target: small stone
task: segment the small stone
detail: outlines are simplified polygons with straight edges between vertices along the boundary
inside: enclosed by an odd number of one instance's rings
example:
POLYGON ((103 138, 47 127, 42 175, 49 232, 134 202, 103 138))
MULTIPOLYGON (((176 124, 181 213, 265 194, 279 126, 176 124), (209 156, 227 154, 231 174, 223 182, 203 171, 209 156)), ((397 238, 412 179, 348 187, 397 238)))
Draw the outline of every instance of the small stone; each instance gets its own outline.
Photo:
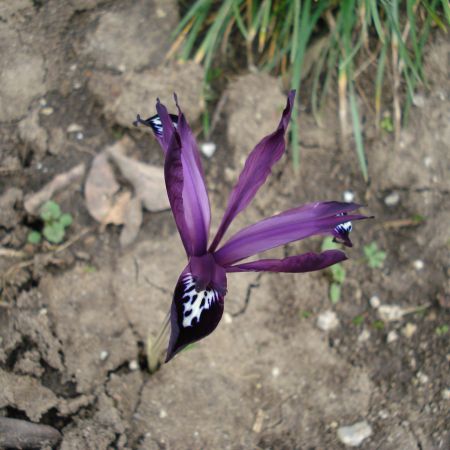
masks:
POLYGON ((129 366, 129 370, 134 371, 138 370, 139 369, 139 365, 137 361, 135 360, 131 360, 129 363, 128 368, 129 366))
POLYGON ((398 338, 398 335, 396 331, 394 330, 393 330, 389 332, 387 336, 387 343, 391 343, 395 342, 398 338))
POLYGON ((75 81, 73 85, 73 88, 76 90, 80 89, 82 87, 82 83, 78 81, 75 81))
POLYGON ((378 309, 378 314, 381 319, 382 320, 386 322, 397 321, 401 320, 402 318, 406 313, 407 312, 400 307, 401 306, 395 305, 381 305, 378 309))
POLYGON ((73 64, 69 67, 70 71, 73 71, 71 72, 75 71, 77 69, 77 65, 76 64, 73 64))
POLYGON ((81 125, 74 123, 73 123, 69 125, 66 131, 68 132, 66 133, 75 133, 80 132, 84 129, 83 128, 81 125))
POLYGON ((161 411, 160 409, 159 417, 162 419, 166 418, 168 414, 167 413, 163 408, 161 411))
POLYGON ((345 191, 344 190, 343 197, 344 201, 347 202, 353 202, 355 196, 353 192, 349 190, 345 191))
POLYGON ((76 135, 76 139, 79 140, 83 140, 84 136, 85 135, 81 132, 78 132, 76 135))
POLYGON ((429 157, 425 157, 423 160, 425 167, 430 168, 432 164, 433 161, 431 157, 427 156, 429 157))
POLYGON ((444 388, 442 392, 441 395, 442 393, 442 398, 445 400, 450 400, 450 388, 446 388, 445 389, 444 388))
POLYGON ((407 338, 411 338, 416 331, 417 330, 417 326, 415 324, 411 323, 407 323, 403 328, 402 331, 402 335, 406 337, 407 338))
POLYGON ((127 72, 126 71, 126 65, 124 64, 119 64, 117 68, 121 73, 127 72))
POLYGON ((413 103, 416 107, 421 108, 423 108, 425 105, 425 100, 424 96, 419 94, 415 94, 414 96, 413 94, 413 103))
POLYGON ((378 296, 375 295, 371 297, 369 301, 372 308, 377 309, 380 307, 381 303, 381 302, 378 296))
POLYGON ((43 316, 47 315, 47 308, 41 308, 39 311, 40 316, 41 315, 45 315, 43 316))
POLYGON ((370 339, 370 331, 366 328, 362 330, 362 331, 358 337, 358 342, 365 342, 370 339))
POLYGON ((105 361, 108 358, 109 354, 108 352, 104 350, 105 351, 101 351, 100 355, 100 359, 101 361, 105 361))
POLYGON ((39 101, 39 103, 41 107, 45 107, 47 104, 47 100, 45 98, 41 98, 39 101))
POLYGON ((383 409, 379 411, 378 415, 380 418, 385 420, 385 419, 389 418, 389 412, 387 410, 383 409))
POLYGON ((273 377, 276 378, 280 375, 280 369, 277 367, 273 367, 271 372, 273 377))
POLYGON ((363 421, 354 424, 350 426, 345 426, 341 427, 337 430, 337 434, 340 441, 344 444, 351 447, 357 447, 366 439, 372 434, 372 429, 367 421, 363 421))
POLYGON ((200 149, 203 155, 209 158, 212 157, 216 150, 216 144, 212 142, 206 142, 201 144, 200 149))
POLYGON ((338 423, 335 421, 334 421, 330 423, 330 428, 335 429, 338 427, 338 423))
POLYGON ((51 107, 45 107, 40 110, 40 113, 46 116, 50 116, 52 113, 53 115, 54 109, 51 107))
POLYGON ((224 313, 224 320, 225 324, 231 324, 233 320, 231 314, 227 313, 224 313))
POLYGON ((414 261, 413 264, 415 270, 419 271, 423 270, 423 269, 425 265, 423 261, 419 259, 418 259, 414 261))
POLYGON ((417 374, 417 378, 420 384, 424 385, 428 383, 429 381, 429 377, 424 373, 420 371, 417 374))
POLYGON ((334 329, 339 325, 339 321, 335 312, 330 310, 322 313, 318 316, 317 321, 317 327, 323 331, 328 331, 334 329))
POLYGON ((156 8, 156 14, 158 18, 165 18, 167 15, 167 13, 161 8, 156 8))
POLYGON ((400 200, 400 197, 398 193, 397 192, 393 192, 391 193, 385 197, 384 202, 387 206, 394 206, 398 204, 400 200))

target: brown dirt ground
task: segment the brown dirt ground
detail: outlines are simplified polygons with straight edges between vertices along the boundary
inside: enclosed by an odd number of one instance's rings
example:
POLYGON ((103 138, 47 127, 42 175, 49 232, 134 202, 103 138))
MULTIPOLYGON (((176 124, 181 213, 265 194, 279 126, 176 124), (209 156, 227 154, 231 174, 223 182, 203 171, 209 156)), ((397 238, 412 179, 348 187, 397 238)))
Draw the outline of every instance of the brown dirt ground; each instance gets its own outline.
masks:
MULTIPOLYGON (((337 436, 339 427, 366 420, 373 432, 359 447, 366 449, 432 450, 450 448, 450 333, 441 332, 450 324, 449 247, 449 172, 450 112, 449 43, 437 36, 426 52, 429 89, 420 94, 396 149, 391 134, 377 134, 367 125, 365 131, 371 180, 368 186, 362 181, 353 152, 338 150, 339 131, 333 101, 320 129, 306 110, 301 119, 301 174, 295 177, 286 158, 252 204, 236 221, 235 229, 283 209, 311 200, 342 199, 343 192, 350 189, 377 219, 357 225, 340 302, 333 306, 328 298, 329 276, 327 272, 300 275, 242 274, 230 276, 225 318, 215 333, 151 376, 146 372, 142 349, 149 332, 155 333, 169 308, 172 290, 185 260, 170 212, 145 213, 143 226, 135 243, 124 251, 119 244, 119 227, 97 228, 87 212, 81 184, 69 187, 54 198, 74 219, 68 240, 89 228, 88 232, 57 254, 25 245, 27 232, 38 223, 23 209, 23 200, 55 176, 84 161, 88 168, 94 155, 125 134, 131 137, 136 159, 161 165, 162 158, 154 141, 144 132, 130 127, 136 113, 151 114, 156 96, 169 104, 172 91, 176 90, 191 122, 198 123, 201 112, 201 69, 194 64, 165 63, 163 56, 170 43, 169 34, 178 19, 175 1, 149 0, 127 1, 71 0, 67 2, 22 0, 15 2, 0 1, 0 42, 2 65, 0 72, 0 248, 25 251, 20 259, 0 255, 2 282, 0 309, 0 415, 50 425, 63 433, 57 449, 345 449, 337 436), (382 305, 396 305, 411 312, 397 321, 380 322, 379 311, 369 303, 377 295, 382 305), (363 246, 373 242, 388 253, 382 269, 370 269, 363 259, 363 246), (316 325, 318 315, 332 309, 339 319, 339 327, 323 332, 316 325), (392 193, 399 195, 397 204, 389 206, 384 201, 392 193), (81 127, 82 135, 66 131, 74 123, 81 127), (418 224, 410 221, 417 213, 426 219, 418 224), (421 270, 413 263, 422 260, 421 270)), ((225 106, 212 138, 219 148, 212 158, 204 160, 216 226, 243 159, 255 143, 275 126, 285 98, 277 79, 264 75, 246 74, 228 79, 225 106)), ((319 250, 321 241, 313 239, 272 252, 280 256, 308 249, 319 250)))

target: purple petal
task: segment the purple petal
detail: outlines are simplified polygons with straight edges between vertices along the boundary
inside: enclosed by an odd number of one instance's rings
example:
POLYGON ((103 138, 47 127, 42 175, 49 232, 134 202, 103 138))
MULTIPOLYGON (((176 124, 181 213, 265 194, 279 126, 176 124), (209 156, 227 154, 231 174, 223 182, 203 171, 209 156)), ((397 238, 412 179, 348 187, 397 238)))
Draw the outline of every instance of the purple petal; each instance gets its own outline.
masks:
POLYGON ((188 266, 180 277, 175 290, 172 303, 170 320, 171 324, 171 334, 165 362, 167 362, 188 345, 205 337, 215 330, 222 317, 224 308, 224 295, 220 294, 218 289, 211 285, 206 287, 199 286, 195 277, 190 271, 190 266, 188 266))
POLYGON ((172 132, 171 142, 168 144, 164 167, 164 173, 167 192, 173 215, 181 238, 186 251, 187 255, 191 255, 193 250, 188 227, 185 217, 185 212, 183 198, 183 190, 184 180, 181 156, 181 145, 178 134, 172 132))
POLYGON ((156 107, 161 128, 160 136, 157 136, 166 156, 165 167, 165 173, 171 178, 166 178, 166 185, 176 222, 188 255, 201 255, 206 253, 210 222, 210 206, 202 169, 196 142, 191 130, 178 104, 179 114, 176 124, 165 106, 158 101, 156 107), (172 170, 170 164, 176 165, 172 170), (175 144, 176 149, 172 148, 175 144))
POLYGON ((203 169, 201 163, 197 144, 192 132, 177 102, 177 106, 179 111, 178 122, 178 133, 180 137, 182 148, 182 154, 181 152, 184 179, 183 196, 186 221, 191 232, 191 237, 193 244, 193 255, 201 255, 206 252, 210 223, 210 205, 207 191, 205 183, 203 169))
POLYGON ((336 226, 348 221, 364 219, 368 217, 361 215, 342 215, 342 213, 357 209, 360 205, 335 202, 316 203, 289 210, 278 215, 265 219, 242 230, 230 238, 214 255, 217 262, 223 266, 227 266, 253 255, 278 246, 314 235, 327 234, 332 234, 336 226))
POLYGON ((320 270, 347 259, 345 253, 339 250, 329 250, 321 253, 315 253, 311 252, 299 255, 292 256, 282 259, 265 259, 233 266, 226 268, 227 272, 245 272, 249 271, 262 272, 278 272, 301 273, 320 270))
MULTIPOLYGON (((137 126, 140 124, 147 126, 151 128, 155 136, 162 146, 162 141, 163 136, 163 127, 161 119, 158 113, 146 119, 142 119, 138 113, 136 120, 133 123, 133 125, 137 126)), ((175 128, 177 128, 178 120, 178 116, 173 114, 169 114, 170 117, 175 128)), ((166 152, 166 148, 163 147, 164 154, 166 152)))
POLYGON ((214 239, 210 247, 209 251, 213 252, 217 247, 233 219, 248 205, 255 195, 258 190, 265 182, 271 171, 272 166, 280 159, 284 152, 285 148, 285 141, 284 136, 289 122, 295 96, 295 91, 291 91, 288 96, 287 103, 276 131, 262 139, 256 146, 247 159, 238 181, 230 196, 228 204, 221 223, 214 239))

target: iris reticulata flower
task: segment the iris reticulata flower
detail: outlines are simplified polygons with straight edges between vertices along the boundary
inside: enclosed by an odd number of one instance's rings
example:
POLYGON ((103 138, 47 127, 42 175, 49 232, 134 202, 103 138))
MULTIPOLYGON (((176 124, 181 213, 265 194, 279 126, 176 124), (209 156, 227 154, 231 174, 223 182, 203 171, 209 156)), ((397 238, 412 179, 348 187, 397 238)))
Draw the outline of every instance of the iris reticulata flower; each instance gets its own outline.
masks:
POLYGON ((353 221, 366 218, 362 215, 349 213, 359 208, 358 204, 329 201, 306 204, 262 220, 241 230, 222 243, 222 239, 234 218, 246 208, 271 172, 272 167, 281 157, 285 150, 285 136, 296 92, 291 90, 280 121, 275 131, 261 140, 249 155, 235 187, 232 191, 223 218, 216 233, 208 246, 211 215, 210 206, 197 144, 193 134, 175 96, 178 115, 169 114, 165 106, 158 100, 156 106, 157 114, 143 121, 138 114, 136 122, 151 127, 164 152, 165 157, 164 170, 166 187, 173 215, 189 261, 181 274, 175 288, 170 313, 171 332, 166 357, 166 362, 188 345, 210 334, 217 326, 223 314, 228 274, 235 272, 285 272, 298 273, 319 270, 347 259, 345 253, 339 250, 330 250, 319 253, 311 252, 279 259, 261 259, 249 262, 243 260, 270 249, 315 235, 331 235, 337 241, 351 247, 349 235, 353 221))

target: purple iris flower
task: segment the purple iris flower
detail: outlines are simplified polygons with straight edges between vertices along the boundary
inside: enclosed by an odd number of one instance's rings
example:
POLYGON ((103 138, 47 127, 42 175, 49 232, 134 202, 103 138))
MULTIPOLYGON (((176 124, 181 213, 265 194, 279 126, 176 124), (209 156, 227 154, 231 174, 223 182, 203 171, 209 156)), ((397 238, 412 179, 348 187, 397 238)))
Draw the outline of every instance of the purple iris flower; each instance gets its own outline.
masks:
POLYGON ((175 288, 170 314, 171 333, 166 356, 166 362, 188 345, 210 334, 220 322, 224 309, 224 299, 227 292, 227 274, 235 272, 285 272, 298 273, 319 270, 347 259, 341 250, 329 250, 318 254, 311 252, 279 259, 261 259, 249 262, 243 260, 272 248, 315 235, 330 235, 345 245, 352 246, 349 237, 352 221, 367 218, 363 215, 348 214, 361 206, 354 203, 328 202, 309 203, 262 220, 241 230, 222 243, 222 239, 234 218, 246 208, 271 172, 271 168, 281 157, 285 150, 285 134, 290 118, 296 91, 291 91, 278 126, 274 132, 261 140, 250 154, 231 194, 222 220, 214 237, 208 247, 211 210, 197 143, 175 96, 178 115, 169 114, 165 106, 158 100, 156 106, 157 114, 143 121, 138 114, 136 124, 140 123, 151 127, 165 154, 164 172, 167 192, 175 221, 188 258, 188 264, 182 272, 175 288))

